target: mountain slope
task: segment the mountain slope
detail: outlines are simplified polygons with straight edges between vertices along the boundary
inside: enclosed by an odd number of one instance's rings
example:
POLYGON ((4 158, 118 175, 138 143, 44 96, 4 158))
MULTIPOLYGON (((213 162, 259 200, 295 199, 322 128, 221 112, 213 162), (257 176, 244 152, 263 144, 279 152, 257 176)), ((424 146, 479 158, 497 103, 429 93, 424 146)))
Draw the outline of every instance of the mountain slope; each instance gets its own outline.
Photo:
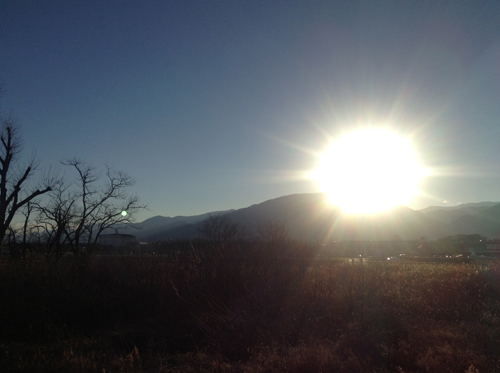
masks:
MULTIPOLYGON (((219 211, 192 216, 183 216, 169 217, 157 216, 147 219, 140 223, 134 224, 133 226, 120 229, 120 233, 134 234, 139 241, 160 240, 168 239, 170 236, 167 232, 176 231, 180 232, 184 229, 189 231, 188 227, 196 225, 198 223, 203 221, 213 214, 225 214, 234 210, 230 210, 228 211, 219 211)), ((176 233, 174 238, 178 238, 176 233)), ((191 238, 189 234, 188 237, 183 238, 191 238)))
POLYGON ((469 203, 463 204, 456 206, 431 206, 426 208, 418 211, 423 213, 427 216, 432 218, 443 222, 448 224, 459 218, 463 216, 469 215, 473 215, 492 207, 499 202, 481 202, 479 203, 469 203))
POLYGON ((472 215, 468 215, 462 216, 456 219, 451 223, 455 230, 463 234, 480 234, 492 238, 496 238, 500 237, 500 204, 496 204, 496 205, 472 215))
MULTIPOLYGON (((434 239, 455 233, 451 226, 405 206, 398 206, 384 213, 349 215, 345 214, 337 207, 332 206, 328 203, 326 194, 321 193, 312 193, 308 194, 298 194, 281 197, 230 212, 225 212, 232 221, 238 223, 249 237, 256 237, 259 226, 269 221, 284 224, 289 231, 292 238, 314 241, 339 240, 391 240, 397 237, 404 240, 413 240, 425 236, 434 239)), ((155 217, 153 222, 146 222, 155 228, 145 229, 140 233, 135 234, 142 240, 190 239, 198 237, 204 219, 216 212, 200 215, 195 219, 162 220, 155 217)))
POLYGON ((391 240, 397 236, 402 239, 418 239, 423 236, 431 238, 435 238, 453 233, 451 227, 443 223, 427 217, 423 214, 404 206, 398 206, 388 211, 377 214, 360 214, 354 215, 344 214, 339 208, 330 205, 325 194, 299 194, 282 197, 238 210, 228 215, 234 221, 245 227, 250 234, 256 234, 258 226, 268 221, 276 221, 284 224, 288 229, 292 238, 322 241, 329 240, 391 240))

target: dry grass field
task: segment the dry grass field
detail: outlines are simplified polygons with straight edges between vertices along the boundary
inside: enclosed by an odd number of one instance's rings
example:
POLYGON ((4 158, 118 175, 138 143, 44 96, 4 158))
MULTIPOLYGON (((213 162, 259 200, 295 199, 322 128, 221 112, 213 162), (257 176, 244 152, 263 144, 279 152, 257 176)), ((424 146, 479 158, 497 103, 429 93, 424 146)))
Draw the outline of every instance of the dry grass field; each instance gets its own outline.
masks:
POLYGON ((291 260, 256 250, 243 261, 229 255, 210 256, 203 250, 193 250, 182 258, 95 258, 79 264, 67 258, 51 263, 37 259, 3 262, 0 271, 0 372, 336 372, 500 372, 500 261, 449 264, 443 263, 377 262, 360 264, 347 261, 311 262, 307 259, 291 260))

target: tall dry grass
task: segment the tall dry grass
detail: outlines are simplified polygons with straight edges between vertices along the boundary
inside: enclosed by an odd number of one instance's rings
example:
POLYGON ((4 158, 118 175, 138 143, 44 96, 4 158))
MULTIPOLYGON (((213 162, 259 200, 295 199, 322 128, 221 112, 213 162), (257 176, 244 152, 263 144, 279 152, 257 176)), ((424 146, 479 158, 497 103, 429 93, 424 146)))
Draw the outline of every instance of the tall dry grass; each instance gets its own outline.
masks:
POLYGON ((500 372, 500 262, 449 264, 417 263, 375 263, 355 264, 343 261, 315 261, 306 254, 307 247, 286 248, 276 256, 259 247, 232 247, 242 255, 203 256, 210 246, 193 248, 170 258, 96 258, 82 264, 67 260, 51 263, 35 260, 2 263, 0 274, 0 371, 37 372, 304 372, 325 371, 348 372, 456 372, 466 371, 500 372))

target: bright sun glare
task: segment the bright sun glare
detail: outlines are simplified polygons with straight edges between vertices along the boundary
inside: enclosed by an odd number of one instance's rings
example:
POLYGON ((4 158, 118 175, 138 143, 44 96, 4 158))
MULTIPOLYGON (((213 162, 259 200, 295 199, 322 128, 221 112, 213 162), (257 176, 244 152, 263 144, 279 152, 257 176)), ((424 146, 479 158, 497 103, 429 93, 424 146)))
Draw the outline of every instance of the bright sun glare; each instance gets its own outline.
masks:
POLYGON ((326 192, 331 203, 349 213, 374 213, 384 211, 400 204, 408 204, 418 192, 418 184, 425 171, 418 161, 410 141, 388 130, 382 129, 365 129, 346 134, 332 143, 326 152, 322 154, 319 167, 315 172, 316 177, 323 191, 326 192))

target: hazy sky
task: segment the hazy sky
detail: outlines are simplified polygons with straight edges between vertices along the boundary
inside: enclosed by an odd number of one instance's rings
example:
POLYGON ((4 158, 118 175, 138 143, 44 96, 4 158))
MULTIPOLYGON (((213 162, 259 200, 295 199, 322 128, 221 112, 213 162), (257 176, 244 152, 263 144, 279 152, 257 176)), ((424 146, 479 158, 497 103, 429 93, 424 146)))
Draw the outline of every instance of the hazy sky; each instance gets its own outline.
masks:
POLYGON ((362 125, 388 124, 398 133, 412 139, 422 163, 433 171, 421 184, 422 195, 409 206, 415 208, 444 203, 500 201, 500 1, 292 1, 55 1, 0 0, 0 79, 6 91, 0 101, 4 112, 16 114, 22 126, 26 156, 35 149, 43 167, 55 165, 63 158, 77 156, 99 166, 105 163, 127 172, 137 180, 134 189, 150 209, 139 216, 139 221, 154 215, 175 216, 244 207, 287 194, 319 191, 317 184, 303 176, 318 165, 318 156, 338 133, 362 125))

